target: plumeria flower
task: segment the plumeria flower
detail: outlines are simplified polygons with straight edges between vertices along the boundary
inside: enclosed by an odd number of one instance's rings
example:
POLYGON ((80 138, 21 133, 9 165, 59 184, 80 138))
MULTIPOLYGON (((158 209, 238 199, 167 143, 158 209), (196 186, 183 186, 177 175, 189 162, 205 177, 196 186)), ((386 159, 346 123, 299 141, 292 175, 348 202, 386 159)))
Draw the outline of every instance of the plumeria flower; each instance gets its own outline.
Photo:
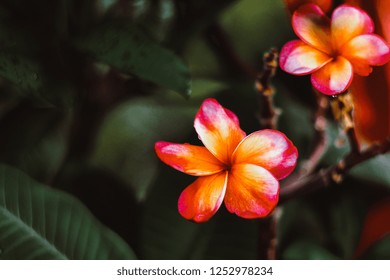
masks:
POLYGON ((298 152, 296 148, 288 138, 281 132, 269 129, 257 131, 247 136, 245 132, 241 130, 237 116, 232 112, 224 108, 214 99, 206 99, 203 103, 195 118, 194 126, 199 138, 206 147, 183 144, 178 144, 160 141, 155 144, 155 149, 158 156, 163 162, 182 172, 199 177, 182 192, 179 198, 178 205, 179 212, 184 218, 198 222, 204 222, 210 219, 216 212, 224 201, 228 211, 241 217, 250 219, 264 217, 270 214, 277 204, 279 195, 279 180, 284 178, 292 172, 296 164, 298 152))
POLYGON ((362 10, 356 7, 345 5, 340 6, 334 10, 330 20, 317 5, 307 3, 294 12, 292 19, 293 30, 301 40, 295 40, 288 43, 282 48, 280 55, 280 65, 283 70, 291 74, 298 75, 311 74, 311 81, 315 89, 327 95, 335 95, 345 91, 351 83, 354 73, 363 76, 370 75, 373 66, 383 65, 390 60, 390 50, 388 44, 380 37, 373 34, 374 26, 372 19, 362 10))

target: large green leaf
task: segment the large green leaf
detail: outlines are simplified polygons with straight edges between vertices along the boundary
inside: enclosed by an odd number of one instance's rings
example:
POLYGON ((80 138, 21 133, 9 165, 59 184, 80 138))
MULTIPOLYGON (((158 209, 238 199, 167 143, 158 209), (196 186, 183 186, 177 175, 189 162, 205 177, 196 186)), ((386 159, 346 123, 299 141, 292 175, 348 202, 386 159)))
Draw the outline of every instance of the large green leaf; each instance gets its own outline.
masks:
POLYGON ((85 36, 76 40, 76 45, 83 51, 85 51, 101 62, 107 63, 125 73, 130 74, 166 87, 187 96, 190 94, 190 77, 188 68, 179 57, 155 42, 139 29, 131 24, 114 22, 107 22, 94 28, 85 36))
POLYGON ((0 259, 134 259, 135 255, 125 242, 121 240, 118 236, 99 223, 80 202, 66 194, 49 188, 34 181, 26 175, 15 169, 0 164, 0 259))

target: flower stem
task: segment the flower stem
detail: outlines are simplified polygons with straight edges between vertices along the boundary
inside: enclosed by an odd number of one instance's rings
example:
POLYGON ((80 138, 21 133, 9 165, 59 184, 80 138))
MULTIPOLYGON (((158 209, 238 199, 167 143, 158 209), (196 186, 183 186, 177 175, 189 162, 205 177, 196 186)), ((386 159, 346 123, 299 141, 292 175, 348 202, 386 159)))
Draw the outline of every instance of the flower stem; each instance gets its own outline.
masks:
POLYGON ((325 153, 328 142, 326 135, 326 130, 327 124, 326 115, 329 105, 329 101, 322 93, 317 93, 317 110, 315 114, 314 120, 315 136, 315 146, 311 154, 307 160, 305 160, 299 172, 300 177, 311 174, 317 167, 324 153, 325 153))
POLYGON ((280 114, 279 109, 275 108, 273 98, 275 92, 270 82, 274 76, 276 72, 278 65, 278 51, 273 47, 270 51, 265 53, 263 57, 263 71, 258 75, 255 83, 255 87, 258 93, 259 100, 260 116, 260 125, 264 128, 276 129, 277 125, 278 118, 280 114))
POLYGON ((260 220, 259 227, 259 242, 258 259, 276 260, 277 236, 277 226, 280 214, 278 207, 271 215, 264 219, 260 220))

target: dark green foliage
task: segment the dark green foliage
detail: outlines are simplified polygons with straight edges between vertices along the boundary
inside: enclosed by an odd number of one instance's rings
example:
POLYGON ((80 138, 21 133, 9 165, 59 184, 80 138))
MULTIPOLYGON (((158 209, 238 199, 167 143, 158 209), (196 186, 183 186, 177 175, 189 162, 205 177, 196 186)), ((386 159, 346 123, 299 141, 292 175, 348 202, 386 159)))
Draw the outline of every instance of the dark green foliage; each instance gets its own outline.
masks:
POLYGON ((108 22, 93 28, 86 36, 76 40, 75 44, 79 49, 92 55, 97 61, 105 63, 114 67, 126 74, 133 75, 146 80, 151 81, 176 91, 186 96, 190 96, 190 77, 188 69, 182 61, 170 51, 160 46, 147 36, 144 32, 133 25, 122 22, 108 22))
POLYGON ((1 165, 0 170, 0 241, 0 259, 132 259, 136 256, 126 244, 107 228, 101 225, 80 202, 66 194, 39 184, 24 174, 12 168, 1 165))

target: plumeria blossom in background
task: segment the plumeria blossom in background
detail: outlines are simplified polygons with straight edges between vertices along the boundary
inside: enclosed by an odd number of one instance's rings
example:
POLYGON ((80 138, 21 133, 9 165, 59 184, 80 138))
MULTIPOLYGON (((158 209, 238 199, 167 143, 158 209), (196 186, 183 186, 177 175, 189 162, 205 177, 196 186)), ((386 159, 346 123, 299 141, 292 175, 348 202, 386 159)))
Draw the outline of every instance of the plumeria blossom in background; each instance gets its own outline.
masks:
MULTIPOLYGON (((390 64, 386 64, 385 66, 377 68, 371 75, 365 77, 356 75, 350 87, 350 92, 353 98, 355 130, 360 143, 364 144, 381 143, 390 137, 390 91, 388 90, 390 82, 390 64)), ((374 21, 376 27, 376 33, 389 42, 390 40, 390 7, 390 1, 386 0, 345 0, 344 3, 356 6, 368 12, 374 21)), ((298 7, 309 2, 320 5, 321 0, 284 0, 287 8, 292 12, 298 7)))
POLYGON ((298 75, 311 74, 311 81, 315 89, 327 95, 335 95, 344 92, 352 82, 354 73, 363 76, 370 75, 373 66, 380 66, 390 61, 390 50, 388 44, 380 37, 373 34, 374 28, 374 23, 367 13, 358 8, 346 5, 340 6, 334 10, 330 20, 317 5, 308 4, 298 7, 292 17, 292 23, 294 31, 301 40, 295 40, 288 43, 282 48, 280 55, 280 65, 283 70, 291 74, 298 75))
MULTIPOLYGON (((355 125, 358 138, 360 142, 369 144, 374 143, 379 143, 387 140, 390 136, 390 92, 389 88, 390 82, 390 62, 383 67, 378 68, 369 77, 356 77, 350 87, 355 109, 354 112, 355 125)), ((374 21, 377 28, 377 33, 384 37, 390 43, 390 1, 386 0, 348 0, 349 3, 359 6, 369 12, 374 21)))
POLYGON ((199 177, 181 193, 178 203, 178 210, 184 218, 198 222, 204 222, 210 219, 216 212, 224 201, 228 211, 246 219, 265 217, 270 214, 277 204, 279 197, 279 181, 291 173, 296 165, 298 153, 296 148, 288 138, 281 132, 269 129, 257 131, 247 136, 245 132, 241 130, 237 116, 232 112, 224 108, 214 99, 206 99, 202 104, 195 118, 194 126, 199 138, 206 147, 183 144, 178 144, 160 141, 155 144, 155 150, 159 158, 165 163, 178 170, 191 175, 199 177))

